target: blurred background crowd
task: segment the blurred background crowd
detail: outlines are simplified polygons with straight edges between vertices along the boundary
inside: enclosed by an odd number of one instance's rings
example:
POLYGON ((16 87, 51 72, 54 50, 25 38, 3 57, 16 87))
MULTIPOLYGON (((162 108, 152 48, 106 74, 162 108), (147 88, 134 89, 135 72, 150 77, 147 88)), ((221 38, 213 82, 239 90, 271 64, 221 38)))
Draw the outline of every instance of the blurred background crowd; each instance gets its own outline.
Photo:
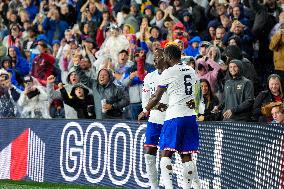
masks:
POLYGON ((169 44, 177 44, 182 51, 181 62, 192 66, 200 79, 200 83, 196 88, 196 109, 199 121, 215 121, 219 120, 238 121, 284 122, 283 104, 284 54, 284 0, 136 0, 0 0, 0 67, 0 118, 58 118, 75 119, 80 118, 95 119, 137 119, 137 115, 142 111, 141 96, 143 81, 146 74, 154 70, 154 53, 157 48, 164 48, 169 44))

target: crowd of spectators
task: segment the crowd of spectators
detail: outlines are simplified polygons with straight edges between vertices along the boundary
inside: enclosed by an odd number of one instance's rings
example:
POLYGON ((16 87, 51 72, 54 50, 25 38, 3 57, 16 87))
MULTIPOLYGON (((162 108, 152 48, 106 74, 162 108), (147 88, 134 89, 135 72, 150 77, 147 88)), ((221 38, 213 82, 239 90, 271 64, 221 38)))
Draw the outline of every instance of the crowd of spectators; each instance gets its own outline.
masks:
POLYGON ((153 52, 158 48, 163 48, 170 44, 177 44, 182 51, 181 63, 190 65, 195 69, 200 81, 196 88, 196 109, 199 121, 241 121, 280 122, 276 110, 283 114, 284 44, 284 0, 124 0, 1 0, 0 5, 0 85, 0 118, 57 118, 76 119, 80 118, 93 119, 136 119, 141 110, 141 93, 145 75, 155 69, 153 65, 154 58, 153 52), (265 114, 268 105, 271 112, 265 114), (277 102, 275 106, 270 105, 277 102))

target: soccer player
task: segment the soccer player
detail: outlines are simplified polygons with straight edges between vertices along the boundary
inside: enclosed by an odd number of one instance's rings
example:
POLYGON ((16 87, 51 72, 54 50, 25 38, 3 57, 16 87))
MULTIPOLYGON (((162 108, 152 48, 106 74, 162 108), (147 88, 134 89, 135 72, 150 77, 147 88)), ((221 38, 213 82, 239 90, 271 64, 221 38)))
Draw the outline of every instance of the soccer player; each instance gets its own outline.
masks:
MULTIPOLYGON (((165 116, 165 111, 167 107, 166 103, 168 102, 166 95, 164 94, 159 104, 155 108, 151 110, 148 121, 147 125, 146 134, 146 140, 144 146, 145 159, 147 176, 148 177, 151 189, 158 189, 158 181, 156 165, 156 159, 157 147, 165 116)), ((163 49, 159 48, 154 51, 154 65, 156 69, 155 71, 150 73, 145 76, 142 92, 142 107, 144 108, 147 104, 151 96, 154 95, 160 81, 160 77, 163 70, 167 68, 167 64, 164 61, 163 53, 163 49)), ((146 111, 139 114, 140 117, 144 117, 149 116, 145 114, 148 112, 146 111)))
POLYGON ((159 145, 162 152, 162 157, 160 163, 161 173, 164 183, 166 189, 173 189, 172 178, 172 166, 171 159, 174 152, 178 152, 181 156, 183 167, 183 189, 190 189, 193 180, 198 178, 196 165, 192 160, 192 153, 198 151, 199 141, 198 124, 197 126, 194 99, 194 86, 197 81, 197 77, 194 70, 190 66, 180 63, 181 53, 180 49, 175 45, 170 45, 165 48, 164 55, 164 60, 170 67, 162 72, 160 83, 155 94, 151 98, 145 108, 145 110, 149 111, 158 104, 165 91, 167 91, 167 95, 169 100, 165 120, 160 137, 159 145))

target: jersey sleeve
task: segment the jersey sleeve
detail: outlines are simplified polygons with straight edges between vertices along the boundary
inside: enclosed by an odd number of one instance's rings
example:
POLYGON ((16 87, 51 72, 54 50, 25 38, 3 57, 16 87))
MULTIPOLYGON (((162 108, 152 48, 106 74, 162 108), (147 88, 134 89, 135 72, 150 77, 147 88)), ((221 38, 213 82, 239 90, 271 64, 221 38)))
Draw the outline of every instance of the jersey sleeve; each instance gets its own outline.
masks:
POLYGON ((149 84, 149 78, 148 80, 149 75, 146 75, 145 80, 144 78, 144 83, 142 89, 142 108, 145 108, 146 107, 151 96, 150 91, 151 93, 151 90, 149 84))
POLYGON ((160 81, 158 85, 160 88, 167 88, 170 82, 172 77, 171 74, 170 70, 169 69, 171 68, 167 69, 162 72, 160 81))

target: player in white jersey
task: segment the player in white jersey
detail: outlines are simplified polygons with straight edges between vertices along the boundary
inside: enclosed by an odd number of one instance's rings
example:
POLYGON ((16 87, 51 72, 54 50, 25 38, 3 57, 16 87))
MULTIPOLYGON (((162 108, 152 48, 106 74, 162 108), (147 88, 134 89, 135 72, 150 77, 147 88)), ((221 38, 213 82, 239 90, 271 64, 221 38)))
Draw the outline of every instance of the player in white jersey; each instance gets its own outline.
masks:
MULTIPOLYGON (((158 179, 156 165, 156 159, 157 147, 159 140, 160 134, 163 126, 165 115, 165 111, 167 107, 167 98, 165 93, 160 101, 160 102, 155 108, 150 111, 150 113, 147 125, 146 134, 146 140, 144 146, 145 160, 147 176, 148 177, 151 189, 158 189, 158 179)), ((155 71, 150 73, 145 76, 142 92, 142 107, 145 108, 151 96, 154 95, 160 81, 160 77, 163 70, 167 68, 167 64, 164 62, 163 53, 163 49, 158 48, 154 53, 154 65, 156 69, 155 71)), ((139 114, 140 117, 146 117, 147 111, 144 111, 139 114)))
POLYGON ((176 45, 170 45, 165 48, 164 57, 165 61, 170 67, 161 73, 161 81, 154 96, 149 101, 145 109, 149 111, 158 104, 166 90, 169 100, 164 125, 160 137, 159 145, 162 152, 162 156, 160 164, 161 169, 161 173, 164 183, 166 189, 173 189, 172 178, 172 169, 171 158, 174 152, 178 152, 181 156, 183 165, 183 189, 190 189, 193 179, 198 178, 196 165, 192 160, 192 156, 191 154, 198 151, 199 141, 198 125, 196 121, 196 117, 194 99, 194 86, 197 81, 197 77, 194 70, 189 66, 180 63, 181 51, 176 45))

